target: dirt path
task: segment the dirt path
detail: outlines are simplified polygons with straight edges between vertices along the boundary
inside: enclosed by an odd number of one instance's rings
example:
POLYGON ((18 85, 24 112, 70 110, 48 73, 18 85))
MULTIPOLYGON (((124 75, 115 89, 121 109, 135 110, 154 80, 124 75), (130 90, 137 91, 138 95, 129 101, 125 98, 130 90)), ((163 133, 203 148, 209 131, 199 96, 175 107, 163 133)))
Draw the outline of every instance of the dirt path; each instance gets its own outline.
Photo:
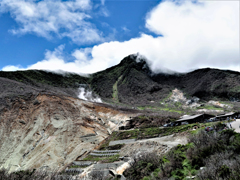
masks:
POLYGON ((181 135, 177 134, 179 135, 172 135, 156 138, 152 138, 148 139, 138 140, 133 143, 127 144, 122 148, 120 152, 120 156, 133 156, 137 152, 139 151, 144 152, 153 152, 157 154, 158 155, 164 154, 168 151, 173 147, 178 145, 179 144, 186 144, 187 142, 187 138, 185 135, 181 135))
POLYGON ((157 142, 161 144, 168 145, 166 146, 172 147, 177 146, 179 144, 187 144, 187 140, 186 136, 170 135, 168 136, 167 136, 156 138, 145 139, 136 141, 137 142, 142 142, 153 141, 157 142))

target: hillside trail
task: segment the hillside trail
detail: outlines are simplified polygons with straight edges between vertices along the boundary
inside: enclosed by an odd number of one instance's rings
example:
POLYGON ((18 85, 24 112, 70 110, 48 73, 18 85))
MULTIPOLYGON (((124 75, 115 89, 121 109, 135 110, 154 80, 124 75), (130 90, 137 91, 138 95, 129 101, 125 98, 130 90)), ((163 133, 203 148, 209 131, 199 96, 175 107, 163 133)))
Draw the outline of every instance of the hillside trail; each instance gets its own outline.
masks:
POLYGON ((172 135, 165 136, 163 137, 154 138, 139 140, 135 142, 141 142, 154 141, 159 143, 162 144, 166 145, 171 148, 178 145, 179 144, 183 144, 181 145, 187 144, 187 137, 185 136, 179 136, 174 134, 172 135))

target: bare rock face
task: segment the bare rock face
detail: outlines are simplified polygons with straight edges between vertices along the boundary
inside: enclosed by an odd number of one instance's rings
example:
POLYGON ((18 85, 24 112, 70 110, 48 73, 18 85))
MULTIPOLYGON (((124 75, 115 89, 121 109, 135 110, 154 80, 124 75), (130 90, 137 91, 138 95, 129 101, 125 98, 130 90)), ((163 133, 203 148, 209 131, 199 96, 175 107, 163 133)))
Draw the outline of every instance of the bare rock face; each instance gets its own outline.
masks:
POLYGON ((127 119, 132 115, 114 110, 108 107, 101 106, 101 104, 97 104, 70 97, 58 96, 52 95, 40 94, 36 98, 34 97, 27 99, 18 98, 8 104, 2 111, 0 115, 0 150, 1 154, 0 159, 0 168, 6 168, 11 171, 20 170, 44 168, 46 170, 60 170, 76 159, 92 149, 108 136, 118 123, 127 119), (111 128, 109 123, 111 119, 111 128))

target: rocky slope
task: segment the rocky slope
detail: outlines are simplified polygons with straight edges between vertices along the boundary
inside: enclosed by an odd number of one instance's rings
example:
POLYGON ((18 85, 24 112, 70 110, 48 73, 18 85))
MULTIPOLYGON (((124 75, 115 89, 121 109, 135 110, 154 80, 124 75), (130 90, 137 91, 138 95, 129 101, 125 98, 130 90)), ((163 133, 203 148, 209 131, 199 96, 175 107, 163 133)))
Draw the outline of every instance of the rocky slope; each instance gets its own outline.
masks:
MULTIPOLYGON (((79 157, 91 150, 107 137, 112 130, 129 118, 129 116, 134 116, 135 112, 130 112, 125 110, 115 109, 113 107, 98 103, 92 103, 68 96, 39 92, 32 90, 32 92, 24 97, 4 98, 5 101, 0 114, 0 150, 1 154, 0 159, 0 168, 9 168, 10 171, 31 169, 36 168, 41 168, 49 170, 55 169, 60 170, 79 157)), ((16 87, 18 83, 13 85, 12 82, 10 84, 16 87)))

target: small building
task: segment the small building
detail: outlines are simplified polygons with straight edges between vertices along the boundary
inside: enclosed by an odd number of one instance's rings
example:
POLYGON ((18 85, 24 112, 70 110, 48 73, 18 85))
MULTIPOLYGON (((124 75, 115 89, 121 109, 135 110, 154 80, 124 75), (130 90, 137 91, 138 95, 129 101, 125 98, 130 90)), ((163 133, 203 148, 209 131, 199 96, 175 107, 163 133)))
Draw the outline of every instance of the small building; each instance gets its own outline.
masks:
POLYGON ((203 122, 208 119, 214 117, 214 115, 206 114, 198 114, 194 115, 185 115, 181 117, 182 118, 176 121, 175 120, 175 124, 179 124, 178 125, 183 123, 186 122, 190 124, 190 123, 203 122))
POLYGON ((224 120, 238 118, 240 117, 240 113, 236 112, 231 112, 229 113, 228 113, 221 115, 216 116, 216 119, 219 120, 224 120))

